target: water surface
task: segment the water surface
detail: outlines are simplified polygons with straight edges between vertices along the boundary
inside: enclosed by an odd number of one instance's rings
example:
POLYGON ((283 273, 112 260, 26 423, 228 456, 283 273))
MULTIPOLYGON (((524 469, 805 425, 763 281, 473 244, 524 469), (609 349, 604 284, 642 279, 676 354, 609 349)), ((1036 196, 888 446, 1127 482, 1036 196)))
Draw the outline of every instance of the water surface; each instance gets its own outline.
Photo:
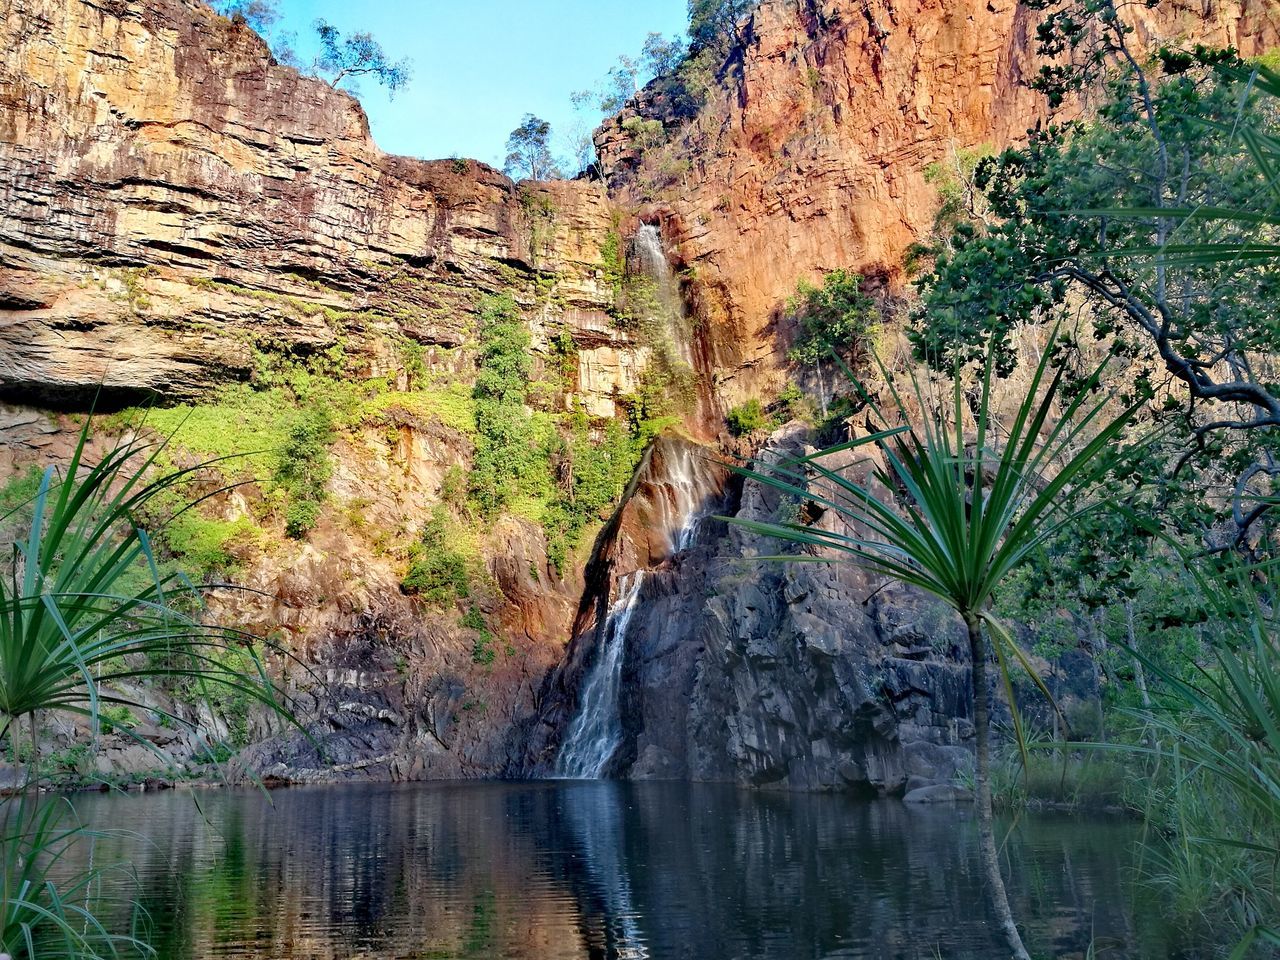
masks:
MULTIPOLYGON (((371 785, 295 789, 266 794, 252 790, 76 798, 77 809, 93 824, 131 832, 97 842, 96 861, 132 860, 137 884, 162 960, 336 960, 340 958, 511 958, 515 960, 717 958, 874 958, 878 960, 985 960, 1002 955, 981 892, 975 823, 966 807, 920 808, 834 796, 762 793, 705 785, 564 782, 371 785)), ((1092 940, 1096 957, 1168 958, 1174 951, 1148 909, 1134 909, 1130 879, 1138 831, 1130 823, 1035 816, 1022 818, 1009 834, 1014 908, 1039 956, 1083 957, 1092 940)))

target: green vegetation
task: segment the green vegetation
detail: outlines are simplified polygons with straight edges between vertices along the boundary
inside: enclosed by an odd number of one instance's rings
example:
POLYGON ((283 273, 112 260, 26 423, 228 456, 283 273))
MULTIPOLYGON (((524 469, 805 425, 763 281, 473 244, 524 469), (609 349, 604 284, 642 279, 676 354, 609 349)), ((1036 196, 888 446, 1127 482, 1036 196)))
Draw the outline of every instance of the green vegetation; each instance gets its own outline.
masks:
POLYGON ((546 180, 559 175, 550 149, 551 127, 549 123, 531 114, 526 114, 521 124, 511 132, 506 143, 507 155, 503 170, 510 176, 522 179, 546 180))
POLYGON ((480 345, 474 391, 476 433, 477 437, 475 459, 470 481, 470 495, 483 515, 495 515, 509 505, 538 468, 533 423, 523 410, 531 366, 531 336, 521 322, 515 302, 508 297, 490 298, 480 308, 480 345))
POLYGON ((620 294, 625 272, 625 268, 622 241, 617 229, 608 231, 601 245, 600 256, 605 282, 612 286, 615 292, 615 302, 620 294))
POLYGON ((363 403, 361 418, 362 422, 417 422, 420 426, 435 421, 464 435, 474 436, 476 428, 475 406, 472 392, 465 384, 453 383, 441 388, 421 386, 409 391, 386 390, 378 389, 363 403))
POLYGON ((552 471, 557 480, 555 495, 544 511, 542 522, 547 539, 548 559, 557 573, 561 572, 570 552, 577 547, 584 533, 602 519, 601 512, 617 500, 630 479, 640 453, 636 441, 618 421, 609 421, 599 442, 592 440, 586 416, 579 413, 570 418, 568 439, 559 439, 552 453, 552 471))
MULTIPOLYGON (((910 334, 917 356, 970 393, 970 415, 983 409, 973 398, 975 368, 1007 379, 1017 392, 1043 363, 1040 331, 1052 324, 1065 331, 1052 362, 1062 385, 1086 385, 1102 401, 1135 413, 1148 440, 1117 453, 1090 499, 1090 509, 1068 526, 1042 525, 1039 545, 1004 581, 991 616, 1018 625, 1035 652, 1050 658, 1080 649, 1088 653, 1101 699, 1052 721, 1059 734, 1006 778, 1005 797, 1119 802, 1142 814, 1151 828, 1144 874, 1208 955, 1263 956, 1280 944, 1280 886, 1275 875, 1280 817, 1280 698, 1274 609, 1276 428, 1280 423, 1276 295, 1280 288, 1280 76, 1229 51, 1162 49, 1148 61, 1130 51, 1131 31, 1108 0, 1034 0, 1047 15, 1037 35, 1043 53, 1054 59, 1035 81, 1054 107, 1085 86, 1100 91, 1096 116, 1037 127, 1024 145, 995 156, 958 156, 950 168, 930 171, 943 200, 933 239, 918 253, 923 270, 910 334), (1094 382, 1088 373, 1109 358, 1106 376, 1094 382)), ((1056 411, 1053 430, 1077 429, 1080 417, 1056 411)), ((899 495, 922 510, 920 492, 908 484, 899 495)), ((982 488, 977 469, 963 486, 982 488)))
POLYGON ((741 436, 751 434, 761 430, 770 425, 771 421, 759 399, 753 398, 743 404, 731 409, 726 415, 726 421, 731 432, 736 436, 741 436))
POLYGON ((316 21, 315 26, 320 45, 320 53, 313 66, 314 71, 334 87, 364 77, 372 78, 392 95, 409 83, 412 71, 411 61, 407 59, 396 61, 390 60, 378 41, 368 31, 358 31, 344 37, 335 27, 322 19, 316 21))
POLYGON ((192 509, 174 517, 165 528, 161 539, 163 544, 184 568, 203 578, 233 572, 238 565, 237 548, 261 542, 261 528, 248 517, 241 517, 232 521, 210 518, 198 509, 192 509))
POLYGON ((417 544, 411 550, 408 570, 402 581, 402 587, 406 593, 419 596, 428 603, 441 606, 469 597, 471 592, 471 574, 467 557, 453 548, 456 541, 451 535, 451 525, 446 511, 441 507, 436 507, 417 544))
POLYGON ((35 956, 108 957, 147 948, 132 936, 108 930, 92 916, 101 868, 58 874, 50 870, 74 845, 93 842, 91 829, 68 818, 62 800, 40 798, 42 717, 53 713, 85 720, 95 729, 133 730, 139 716, 159 716, 178 727, 186 722, 134 693, 140 681, 227 691, 276 713, 283 709, 260 661, 225 666, 225 656, 243 657, 248 638, 200 618, 199 595, 178 570, 165 572, 151 549, 151 538, 134 523, 152 501, 180 490, 192 470, 155 473, 155 449, 138 440, 121 443, 90 465, 85 456, 91 422, 87 421, 63 476, 50 467, 41 473, 24 530, 15 531, 3 551, 8 566, 0 580, 0 746, 25 773, 19 795, 0 798, 0 951, 19 960, 35 960, 35 956))
POLYGON ((881 317, 879 308, 874 298, 865 291, 866 280, 860 275, 838 268, 825 275, 821 287, 802 280, 795 295, 788 301, 788 312, 798 319, 798 332, 787 357, 794 363, 815 368, 820 378, 820 393, 824 417, 827 411, 827 394, 825 370, 834 359, 856 367, 866 348, 869 336, 879 325, 881 317))
POLYGON ((462 618, 461 625, 466 628, 475 632, 476 636, 473 643, 472 654, 472 662, 478 665, 486 667, 491 666, 496 659, 495 638, 485 622, 483 616, 477 607, 472 606, 462 618))
POLYGON ((302 538, 316 523, 321 505, 326 497, 327 484, 333 470, 328 448, 335 438, 332 414, 324 405, 299 411, 289 431, 285 446, 280 450, 272 481, 289 497, 285 518, 287 536, 294 539, 302 538))
POLYGON ((0 519, 34 500, 39 490, 43 472, 37 465, 31 464, 24 470, 17 473, 0 485, 0 519))
POLYGON ((489 299, 482 305, 477 379, 474 391, 476 450, 468 485, 469 507, 483 518, 507 512, 541 523, 547 538, 548 561, 558 573, 587 530, 599 522, 601 511, 617 499, 631 475, 643 446, 658 428, 656 409, 664 409, 671 380, 659 378, 656 365, 644 399, 636 399, 633 431, 613 420, 597 431, 582 410, 567 415, 527 414, 525 406, 530 392, 531 340, 513 301, 506 297, 489 299))
POLYGON ((304 64, 295 49, 296 33, 282 28, 283 16, 279 8, 279 0, 214 0, 210 5, 216 12, 238 24, 248 25, 266 40, 277 60, 321 78, 336 88, 346 82, 351 93, 359 93, 354 82, 363 77, 371 78, 387 89, 390 95, 403 88, 411 78, 411 61, 407 59, 392 62, 378 42, 368 31, 359 31, 344 37, 337 29, 322 19, 313 24, 321 51, 311 64, 304 64))
POLYGON ((820 287, 801 280, 796 295, 788 302, 788 311, 799 320, 799 332, 788 356, 794 362, 806 365, 816 365, 829 359, 833 353, 849 361, 865 346, 866 338, 880 321, 880 313, 874 298, 865 292, 866 279, 859 275, 839 268, 826 274, 820 287))
POLYGON ((665 135, 664 126, 660 120, 635 116, 623 120, 622 127, 639 152, 643 152, 659 146, 665 141, 665 135))

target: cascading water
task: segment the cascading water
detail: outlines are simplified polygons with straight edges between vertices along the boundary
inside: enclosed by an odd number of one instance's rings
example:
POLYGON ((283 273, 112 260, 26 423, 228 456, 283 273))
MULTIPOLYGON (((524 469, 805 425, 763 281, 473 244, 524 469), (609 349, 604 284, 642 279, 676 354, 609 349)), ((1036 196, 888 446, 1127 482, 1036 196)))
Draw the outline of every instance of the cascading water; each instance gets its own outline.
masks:
MULTIPOLYGON (((593 560, 602 574, 590 594, 596 627, 577 636, 575 644, 596 644, 577 680, 577 710, 563 731, 553 768, 555 776, 593 780, 619 771, 610 767, 631 728, 624 724, 622 686, 624 666, 647 649, 650 603, 669 589, 678 556, 695 544, 700 524, 720 502, 724 487, 724 471, 702 446, 671 436, 658 439, 649 450, 605 549, 599 547, 593 560), (600 624, 600 607, 614 596, 600 624), (647 598, 640 597, 647 582, 647 598)), ((658 225, 641 225, 628 246, 628 274, 651 282, 652 295, 641 300, 650 324, 652 350, 665 355, 668 366, 691 365, 692 349, 679 282, 669 265, 658 225)))
POLYGON ((700 522, 712 512, 718 502, 718 497, 709 495, 714 488, 708 481, 708 451, 691 443, 671 444, 662 449, 661 478, 653 481, 651 490, 646 492, 646 498, 653 502, 654 524, 668 531, 671 556, 684 550, 693 543, 700 522))
POLYGON ((620 705, 621 678, 626 644, 626 635, 644 583, 645 571, 637 571, 624 578, 620 585, 618 600, 608 614, 596 662, 583 679, 578 713, 568 728, 557 760, 556 771, 559 776, 584 779, 598 779, 623 738, 620 705))
POLYGON ((632 250, 634 263, 637 268, 636 272, 653 280, 664 306, 673 306, 678 310, 682 309, 682 303, 673 302, 673 298, 678 298, 678 290, 663 245, 659 226, 652 224, 641 224, 632 240, 632 250))
POLYGON ((652 319, 662 320, 671 333, 671 343, 685 363, 692 363, 688 332, 685 328, 686 310, 678 282, 668 261, 659 225, 643 223, 632 238, 628 267, 633 274, 644 277, 652 282, 654 289, 653 307, 661 316, 652 319))

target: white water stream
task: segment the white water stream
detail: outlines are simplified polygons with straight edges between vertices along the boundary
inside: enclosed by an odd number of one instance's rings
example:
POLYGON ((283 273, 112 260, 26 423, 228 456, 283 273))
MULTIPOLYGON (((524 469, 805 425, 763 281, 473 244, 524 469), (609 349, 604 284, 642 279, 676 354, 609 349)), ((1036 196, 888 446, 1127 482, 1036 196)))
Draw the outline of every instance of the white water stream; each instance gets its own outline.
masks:
POLYGON ((583 678, 578 712, 568 728, 557 760, 556 771, 559 776, 583 779, 599 779, 623 736, 620 703, 621 678, 626 646, 626 635, 643 586, 645 571, 637 571, 622 579, 617 600, 608 612, 598 657, 583 678))
MULTIPOLYGON (((624 575, 617 584, 616 598, 607 611, 595 659, 583 674, 577 712, 565 732, 555 766, 556 776, 593 780, 602 777, 622 741, 621 686, 629 632, 648 571, 640 570, 624 575)), ((640 508, 650 529, 663 531, 667 539, 667 559, 692 546, 701 520, 711 513, 717 502, 718 485, 711 480, 703 449, 689 442, 660 442, 653 454, 655 467, 640 498, 649 502, 640 508)), ((630 243, 628 268, 654 283, 655 307, 663 314, 671 345, 685 363, 691 363, 691 348, 684 328, 686 315, 678 281, 670 267, 658 225, 642 224, 630 243)))
POLYGON ((692 356, 686 324, 686 308, 678 281, 671 268, 663 243, 660 226, 652 224, 641 224, 631 242, 631 253, 634 263, 629 263, 629 268, 634 267, 634 272, 649 278, 654 283, 655 304, 670 333, 671 344, 685 363, 692 364, 692 356))

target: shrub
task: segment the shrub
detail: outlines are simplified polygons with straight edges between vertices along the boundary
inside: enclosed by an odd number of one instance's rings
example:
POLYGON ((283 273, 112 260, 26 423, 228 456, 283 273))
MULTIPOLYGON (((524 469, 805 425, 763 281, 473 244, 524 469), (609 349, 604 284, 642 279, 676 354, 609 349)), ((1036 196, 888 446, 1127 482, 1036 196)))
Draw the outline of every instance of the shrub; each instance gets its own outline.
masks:
POLYGON ((643 152, 661 145, 665 138, 664 126, 660 120, 634 116, 623 121, 622 127, 638 150, 643 152))
POLYGON ((133 713, 127 706, 119 705, 100 707, 98 713, 99 724, 104 732, 112 732, 116 730, 127 731, 136 726, 137 720, 133 713))
POLYGON ((620 293, 625 273, 625 267, 622 241, 619 233, 615 228, 606 233, 605 239, 601 243, 600 253, 604 280, 614 289, 615 301, 620 293))
POLYGON ((489 666, 496 660, 496 651, 493 646, 494 636, 486 629, 482 629, 473 644, 472 655, 472 661, 478 665, 489 666))
POLYGON ((286 509, 286 534, 295 540, 303 537, 316 523, 321 505, 327 495, 327 484, 333 470, 328 446, 335 440, 333 417, 327 405, 320 404, 299 410, 289 431, 285 445, 280 449, 273 479, 278 488, 285 492, 290 500, 286 509))
POLYGON ((593 441, 585 415, 578 413, 573 417, 568 441, 561 440, 551 455, 552 474, 556 476, 556 496, 544 510, 542 522, 547 541, 548 560, 558 574, 562 572, 569 553, 581 543, 583 533, 600 518, 601 511, 618 498, 627 484, 639 455, 639 446, 619 421, 610 421, 599 441, 593 441))
POLYGON ((881 319, 874 299, 864 291, 865 278, 858 274, 838 268, 826 274, 820 288, 801 280, 796 294, 788 303, 788 307, 799 319, 800 331, 788 356, 792 361, 806 365, 816 365, 829 358, 832 352, 848 357, 863 346, 868 335, 881 319))
POLYGON ((794 382, 789 382, 778 395, 777 403, 781 416, 788 420, 799 420, 810 422, 814 419, 815 413, 813 403, 794 382))
POLYGON ((418 596, 430 604, 442 606, 470 595, 470 577, 466 557, 449 547, 449 527, 447 515, 442 508, 437 508, 424 529, 419 542, 411 549, 409 566, 401 584, 404 593, 418 596))
POLYGON ((233 551, 237 545, 257 540, 261 531, 249 518, 243 517, 230 521, 206 517, 196 508, 186 511, 175 517, 164 527, 163 538, 166 547, 189 571, 202 577, 233 570, 237 564, 233 551))
POLYGON ((753 398, 732 409, 726 414, 726 421, 731 432, 736 436, 741 436, 757 432, 769 426, 771 422, 758 398, 753 398))
POLYGON ((461 625, 465 628, 478 631, 486 629, 486 625, 482 614, 478 608, 474 605, 468 608, 461 621, 461 625))

